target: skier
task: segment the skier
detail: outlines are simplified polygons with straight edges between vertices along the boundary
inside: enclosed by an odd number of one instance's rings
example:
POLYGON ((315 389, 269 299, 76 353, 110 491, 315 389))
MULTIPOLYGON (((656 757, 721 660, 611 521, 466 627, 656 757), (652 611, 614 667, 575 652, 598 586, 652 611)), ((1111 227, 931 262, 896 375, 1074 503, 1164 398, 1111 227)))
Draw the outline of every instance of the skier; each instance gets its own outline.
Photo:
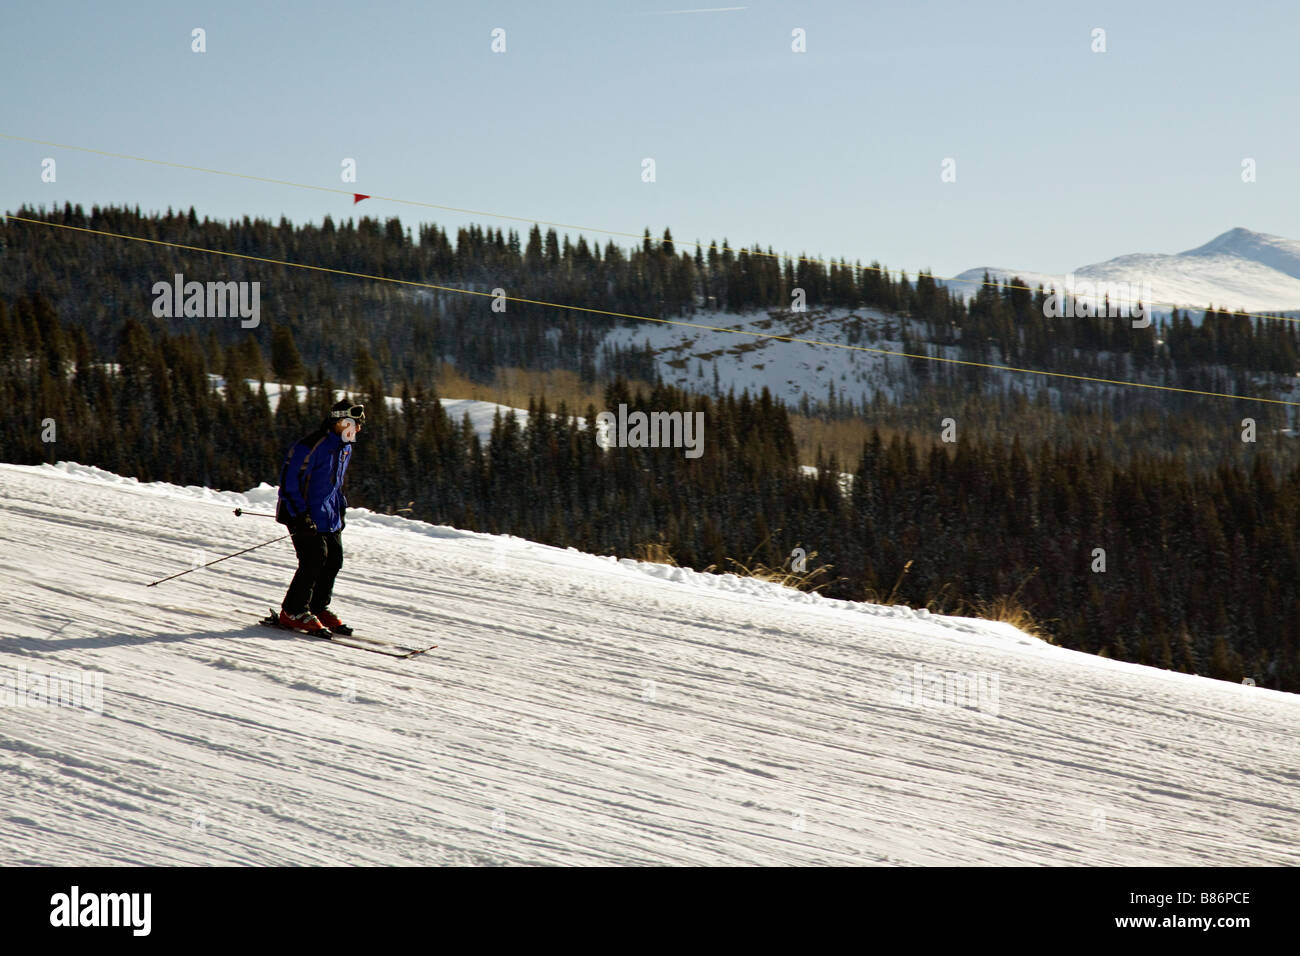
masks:
POLYGON ((365 421, 364 406, 344 400, 334 406, 320 428, 296 443, 290 450, 281 473, 276 520, 289 528, 299 565, 284 598, 278 620, 282 627, 321 637, 353 633, 330 609, 335 580, 344 560, 340 534, 345 526, 346 499, 343 493, 344 480, 357 434, 365 421))

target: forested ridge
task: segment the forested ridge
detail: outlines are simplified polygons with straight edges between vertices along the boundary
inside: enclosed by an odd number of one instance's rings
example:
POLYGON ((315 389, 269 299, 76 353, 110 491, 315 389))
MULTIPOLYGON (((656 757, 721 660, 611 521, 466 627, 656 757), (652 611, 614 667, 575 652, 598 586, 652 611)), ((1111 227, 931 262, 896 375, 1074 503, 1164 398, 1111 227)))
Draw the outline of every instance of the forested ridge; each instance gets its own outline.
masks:
MULTIPOLYGON (((421 224, 415 234, 397 218, 296 225, 259 219, 225 222, 198 218, 194 210, 147 216, 134 209, 67 206, 51 210, 23 208, 14 215, 70 226, 353 273, 482 292, 500 288, 512 299, 532 299, 631 315, 687 316, 707 307, 731 311, 790 308, 792 290, 801 289, 809 308, 876 308, 900 316, 906 352, 934 352, 939 345, 960 346, 962 359, 1121 378, 1137 375, 1178 387, 1252 394, 1259 376, 1273 374, 1288 387, 1300 367, 1300 330, 1295 323, 1208 309, 1194 322, 1185 310, 1144 329, 1109 316, 1046 317, 1043 290, 1032 291, 1015 282, 986 284, 967 303, 923 272, 912 278, 882 266, 731 246, 727 239, 679 245, 669 229, 629 250, 533 226, 528 232, 465 226, 453 238, 436 224, 421 224)), ((490 297, 426 290, 8 220, 0 230, 0 285, 8 296, 43 294, 62 318, 89 331, 96 342, 109 341, 129 315, 153 332, 186 332, 194 320, 152 316, 153 284, 180 274, 193 281, 260 281, 265 321, 257 330, 241 329, 238 322, 210 324, 205 330, 226 346, 252 336, 268 352, 274 336, 292 340, 308 367, 320 364, 331 377, 348 377, 355 338, 365 338, 381 371, 392 380, 430 380, 444 358, 472 376, 488 376, 498 366, 554 367, 607 375, 653 378, 653 360, 634 350, 604 354, 602 334, 625 320, 510 301, 506 313, 492 312, 490 297)), ((979 369, 950 370, 917 360, 917 373, 970 384, 985 380, 979 369)))
MULTIPOLYGON (((882 427, 846 457, 822 459, 816 476, 802 473, 789 410, 769 395, 693 394, 656 384, 653 355, 604 350, 600 340, 619 320, 523 305, 497 316, 480 297, 415 293, 376 283, 11 222, 0 231, 1 442, 7 462, 73 460, 148 479, 240 490, 276 478, 287 445, 315 425, 341 386, 367 401, 370 412, 347 491, 353 504, 477 530, 508 533, 593 552, 632 555, 647 542, 661 542, 679 564, 727 570, 730 558, 781 566, 801 546, 831 565, 824 594, 855 600, 884 596, 938 611, 967 610, 1011 594, 1062 645, 1155 665, 1300 691, 1296 525, 1300 512, 1300 474, 1283 410, 1180 396, 1115 394, 1057 403, 971 389, 963 371, 932 371, 898 404, 805 410, 882 427), (484 380, 500 366, 572 369, 604 391, 604 407, 704 412, 706 453, 694 460, 673 449, 602 449, 570 416, 593 419, 598 407, 568 407, 538 395, 526 430, 504 419, 484 446, 464 422, 450 421, 437 401, 438 371, 445 360, 484 380), (198 280, 262 281, 263 323, 245 331, 237 321, 156 319, 149 288, 177 272, 198 280), (302 383, 305 400, 287 390, 274 413, 257 380, 302 383), (939 442, 938 414, 958 420, 954 443, 939 442), (1239 440, 1245 415, 1259 419, 1259 442, 1239 440), (401 396, 400 408, 384 409, 382 395, 401 396), (52 420, 58 438, 42 440, 52 420)), ((913 281, 873 266, 809 263, 712 246, 677 251, 669 234, 629 251, 532 229, 527 237, 474 227, 451 239, 434 225, 412 237, 397 220, 303 226, 199 221, 193 213, 149 217, 130 211, 65 209, 37 218, 299 262, 640 314, 686 314, 705 307, 779 307, 791 287, 805 288, 811 303, 894 311, 921 347, 958 343, 963 354, 1016 364, 1105 371, 1115 363, 1186 386, 1248 390, 1295 375, 1295 325, 1215 313, 1140 330, 1116 319, 1045 319, 1035 292, 989 286, 965 306, 923 274, 913 281)))

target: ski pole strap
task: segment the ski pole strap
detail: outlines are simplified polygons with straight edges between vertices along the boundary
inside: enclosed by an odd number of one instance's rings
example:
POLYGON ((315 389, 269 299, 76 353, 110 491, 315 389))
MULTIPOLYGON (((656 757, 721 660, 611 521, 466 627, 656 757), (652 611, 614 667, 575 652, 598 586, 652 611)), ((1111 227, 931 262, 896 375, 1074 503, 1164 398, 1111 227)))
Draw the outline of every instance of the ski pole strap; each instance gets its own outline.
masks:
POLYGON ((196 567, 192 568, 150 583, 145 587, 152 587, 175 578, 212 565, 266 546, 284 539, 291 536, 287 534, 272 540, 237 552, 196 567))

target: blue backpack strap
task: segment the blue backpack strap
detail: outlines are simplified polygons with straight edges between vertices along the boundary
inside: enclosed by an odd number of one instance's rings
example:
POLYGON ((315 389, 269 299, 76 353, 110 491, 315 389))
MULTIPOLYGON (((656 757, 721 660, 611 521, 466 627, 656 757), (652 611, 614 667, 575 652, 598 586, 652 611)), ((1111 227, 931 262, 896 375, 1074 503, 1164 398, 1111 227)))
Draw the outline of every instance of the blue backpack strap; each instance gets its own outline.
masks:
POLYGON ((309 494, 309 487, 311 474, 308 467, 315 452, 328 437, 330 433, 326 433, 315 443, 304 457, 298 473, 298 482, 307 511, 307 515, 310 516, 311 510, 311 502, 309 494))

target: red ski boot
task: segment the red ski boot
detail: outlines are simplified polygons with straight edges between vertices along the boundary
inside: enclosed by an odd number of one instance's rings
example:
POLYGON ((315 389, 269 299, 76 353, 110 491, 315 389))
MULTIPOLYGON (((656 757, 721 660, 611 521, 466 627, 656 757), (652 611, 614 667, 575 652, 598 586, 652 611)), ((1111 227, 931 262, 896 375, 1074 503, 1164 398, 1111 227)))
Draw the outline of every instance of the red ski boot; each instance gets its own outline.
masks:
POLYGON ((316 617, 322 625, 329 629, 332 634, 349 635, 353 634, 353 629, 342 622, 328 607, 314 613, 316 617))
POLYGON ((308 610, 296 615, 290 615, 282 608, 278 618, 279 626, 311 636, 326 638, 332 636, 332 633, 324 623, 308 610))

